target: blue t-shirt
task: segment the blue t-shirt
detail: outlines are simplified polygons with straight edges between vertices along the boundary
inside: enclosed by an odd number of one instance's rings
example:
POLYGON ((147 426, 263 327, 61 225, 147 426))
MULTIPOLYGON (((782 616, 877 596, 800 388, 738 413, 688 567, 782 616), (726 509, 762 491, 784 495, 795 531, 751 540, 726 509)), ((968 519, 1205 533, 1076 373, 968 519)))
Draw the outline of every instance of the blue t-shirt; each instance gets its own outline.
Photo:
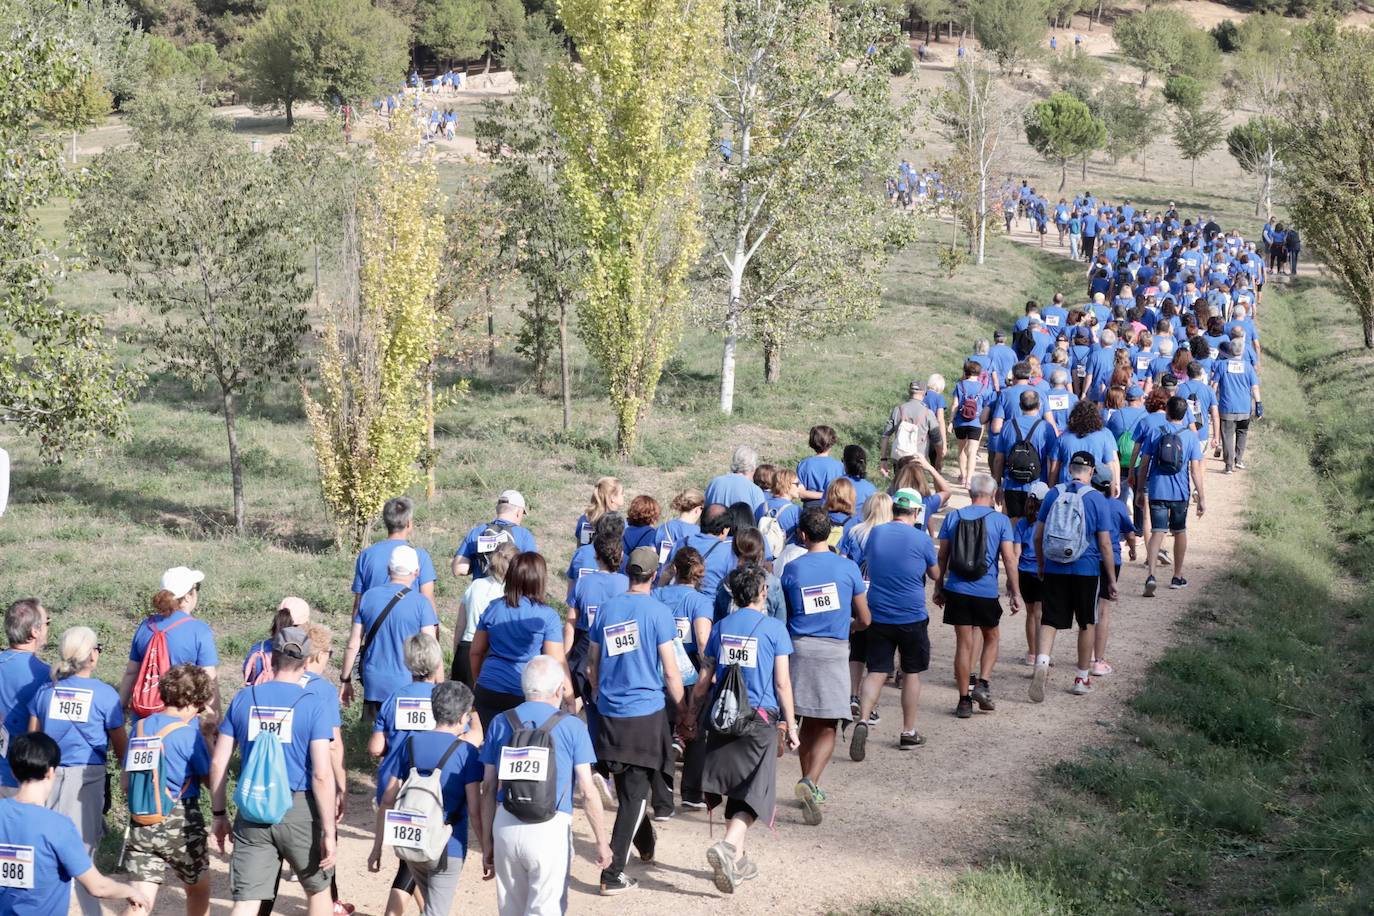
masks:
POLYGON ((739 608, 714 625, 703 656, 717 660, 717 682, 723 677, 729 664, 737 661, 748 690, 750 703, 755 709, 779 710, 776 696, 774 670, 776 657, 793 654, 792 641, 783 622, 751 608, 739 608))
POLYGON ((755 511, 756 522, 760 522, 766 516, 771 516, 777 520, 785 535, 789 540, 793 539, 800 518, 801 508, 790 500, 782 497, 769 496, 763 505, 755 511))
POLYGON ((814 455, 799 462, 796 469, 799 482, 803 488, 824 494, 834 480, 844 475, 844 465, 838 460, 829 456, 814 455))
POLYGON ((700 526, 677 519, 672 519, 659 526, 657 533, 657 546, 660 556, 661 566, 689 536, 700 532, 700 526))
POLYGON ((581 577, 575 584, 569 603, 577 612, 575 620, 575 631, 587 632, 598 614, 599 608, 613 598, 625 593, 629 587, 628 576, 618 572, 612 573, 598 569, 581 577))
POLYGON ((129 660, 140 664, 153 636, 153 627, 164 632, 168 653, 169 668, 181 664, 193 664, 203 667, 213 667, 219 663, 213 632, 206 622, 191 617, 184 611, 178 610, 164 618, 149 617, 142 621, 136 631, 132 640, 129 660))
POLYGON ((598 659, 597 710, 602 716, 635 717, 651 714, 665 707, 664 683, 659 664, 659 647, 672 641, 676 634, 673 614, 667 606, 650 595, 640 594, 622 594, 608 601, 600 610, 588 634, 589 641, 600 646, 598 659))
POLYGON ((579 516, 575 526, 575 540, 578 546, 582 546, 590 544, 594 533, 594 524, 588 520, 585 513, 579 516))
POLYGON ((478 621, 477 631, 488 633, 489 649, 476 683, 490 690, 509 694, 522 695, 521 679, 525 665, 533 658, 542 653, 544 642, 563 644, 563 623, 551 608, 522 596, 518 607, 510 607, 503 596, 491 602, 478 621))
POLYGON ((1104 401, 1115 368, 1115 349, 1098 347, 1086 361, 1086 373, 1092 377, 1090 386, 1084 395, 1099 403, 1104 401))
POLYGON ((483 769, 478 748, 454 735, 436 731, 416 731, 391 746, 379 770, 379 782, 385 773, 386 785, 393 776, 404 782, 412 766, 428 775, 457 741, 457 746, 448 757, 441 772, 440 781, 446 822, 452 825, 452 834, 446 847, 450 861, 461 861, 466 855, 469 832, 469 816, 466 791, 467 786, 483 781, 483 769))
MULTIPOLYGON (((175 729, 162 738, 161 753, 165 782, 162 787, 171 798, 181 798, 189 804, 200 796, 201 778, 210 773, 210 753, 202 734, 199 717, 193 716, 188 721, 164 713, 158 713, 141 720, 130 732, 131 738, 140 736, 138 730, 141 725, 141 737, 152 737, 170 724, 187 721, 186 725, 175 729)), ((127 769, 128 754, 121 764, 127 769)))
POLYGON ((1141 444, 1141 456, 1151 456, 1147 487, 1148 496, 1151 500, 1172 501, 1182 501, 1190 499, 1190 461, 1203 459, 1202 449, 1195 432, 1181 424, 1167 422, 1154 430, 1141 444), (1177 434, 1183 446, 1184 463, 1180 470, 1173 474, 1165 474, 1154 459, 1161 440, 1171 432, 1177 434))
MULTIPOLYGON (((0 711, 3 715, 3 726, 7 733, 6 744, 15 737, 28 733, 29 705, 38 689, 51 681, 50 668, 34 653, 7 649, 0 653, 0 711)), ((17 786, 6 758, 0 754, 0 785, 17 786)))
MULTIPOLYGON (((1034 389, 1028 382, 1022 381, 1003 389, 997 397, 990 418, 1000 418, 1005 421, 1014 418, 1024 417, 1020 405, 1020 397, 1023 392, 1034 389)), ((1045 403, 1042 395, 1036 416, 1041 417, 1045 415, 1045 403)))
MULTIPOLYGON (((1109 412, 1104 418, 1104 425, 1114 437, 1119 437, 1122 432, 1128 429, 1134 430, 1138 423, 1147 413, 1144 407, 1125 406, 1119 409, 1109 412)), ((1124 461, 1131 456, 1118 456, 1124 461)))
POLYGON ((674 619, 676 632, 689 653, 696 651, 693 623, 698 619, 714 620, 714 609, 711 599, 687 585, 675 584, 652 590, 652 596, 668 607, 674 619))
POLYGON ((1097 466, 1117 464, 1119 460, 1116 439, 1105 427, 1083 436, 1070 432, 1065 432, 1059 436, 1056 447, 1057 459, 1065 469, 1061 474, 1061 481, 1067 477, 1067 466, 1073 454, 1079 451, 1085 451, 1093 455, 1097 466))
POLYGON ((874 622, 888 624, 915 623, 926 619, 925 586, 928 570, 937 564, 936 547, 925 530, 896 520, 871 529, 863 552, 869 581, 868 601, 874 622))
POLYGON ((308 788, 311 771, 309 745, 313 740, 331 741, 333 727, 327 711, 316 696, 295 683, 272 681, 241 690, 235 695, 220 724, 219 733, 230 736, 239 745, 241 766, 249 759, 251 747, 264 724, 280 723, 280 738, 291 790, 304 791, 308 788))
POLYGON ((105 682, 91 678, 73 676, 52 684, 45 684, 37 690, 29 705, 28 713, 38 719, 39 729, 54 739, 58 744, 62 754, 61 766, 104 765, 109 742, 108 731, 124 726, 124 716, 117 691, 105 682), (84 721, 77 721, 84 709, 84 721))
MULTIPOLYGON (((997 379, 1004 381, 1018 360, 1014 349, 1004 344, 995 344, 989 348, 988 359, 990 368, 997 379)), ((940 398, 940 406, 943 406, 943 396, 937 394, 936 397, 940 398)), ((932 393, 928 392, 927 397, 932 393)))
POLYGON ((627 563, 630 553, 635 549, 645 546, 657 548, 656 541, 657 530, 655 526, 647 525, 639 525, 635 526, 627 526, 623 535, 623 553, 622 570, 627 563))
POLYGON ((690 546, 703 556, 705 567, 705 576, 698 586, 698 591, 709 597, 714 597, 718 584, 737 566, 737 558, 733 550, 732 539, 728 537, 722 540, 716 536, 699 533, 689 536, 685 541, 677 543, 677 547, 690 546))
POLYGON ((337 688, 330 681, 319 674, 311 672, 304 672, 298 682, 307 692, 317 697, 325 709, 327 718, 332 728, 342 728, 341 706, 337 688))
MULTIPOLYGON (((356 561, 352 590, 354 594, 361 595, 374 587, 387 583, 389 579, 388 565, 392 553, 397 546, 408 545, 409 541, 386 539, 373 544, 361 552, 356 561)), ((437 579, 430 554, 421 547, 414 547, 419 560, 419 574, 414 587, 418 590, 422 586, 433 582, 437 579)))
POLYGON ((1214 367, 1212 381, 1216 385, 1219 412, 1223 415, 1232 414, 1250 414, 1252 410, 1252 386, 1257 386, 1259 382, 1258 376, 1253 367, 1243 357, 1234 357, 1230 359, 1218 361, 1214 367))
POLYGON ((368 636, 385 608, 404 586, 388 581, 364 594, 353 620, 354 625, 361 625, 366 646, 362 655, 361 668, 365 700, 372 702, 382 702, 398 689, 411 681, 412 676, 404 661, 404 642, 428 626, 438 626, 438 619, 428 598, 413 588, 397 602, 370 640, 368 636))
POLYGON ((739 473, 727 473, 710 480, 704 495, 706 505, 720 505, 729 506, 739 502, 745 503, 755 510, 765 502, 765 494, 752 480, 739 473))
POLYGON ((958 427, 981 428, 982 424, 981 418, 983 409, 994 403, 997 396, 991 385, 984 385, 974 378, 960 380, 954 387, 952 394, 952 425, 958 427), (974 403, 973 418, 965 418, 963 410, 965 401, 971 399, 974 403))
POLYGON ((932 412, 937 412, 947 407, 946 399, 943 393, 927 390, 922 399, 923 404, 932 412))
POLYGON ((67 815, 10 798, 0 801, 0 860, 14 861, 18 858, 32 856, 32 889, 0 887, 0 912, 12 916, 51 916, 68 913, 71 895, 71 881, 89 871, 93 865, 74 823, 67 815))
POLYGON ((1197 424, 1199 440, 1205 440, 1210 437, 1211 410, 1216 404, 1216 396, 1207 382, 1201 379, 1191 379, 1177 386, 1177 395, 1188 401, 1189 411, 1187 422, 1197 424))
POLYGON ((1084 507, 1087 548, 1079 558, 1069 563, 1061 563, 1047 558, 1044 565, 1045 574, 1097 576, 1100 571, 1102 559, 1096 536, 1100 532, 1112 533, 1114 523, 1108 499, 1087 484, 1074 481, 1051 488, 1041 506, 1037 521, 1043 524, 1048 518, 1050 509, 1066 486, 1082 494, 1084 507))
POLYGON ((1018 572, 1022 574, 1029 573, 1033 575, 1038 575, 1037 566, 1037 558, 1034 543, 1035 521, 1021 518, 1016 521, 1014 528, 1014 536, 1016 543, 1021 547, 1018 563, 1018 572))
POLYGON ((1044 405, 1053 417, 1057 428, 1062 430, 1067 428, 1068 419, 1073 407, 1078 403, 1079 398, 1066 388, 1052 388, 1048 394, 1042 398, 1044 405))
POLYGON ((869 497, 875 493, 877 489, 873 483, 865 478, 856 478, 844 475, 854 486, 855 494, 855 515, 861 518, 863 507, 869 497))
MULTIPOLYGON (((1019 439, 1023 438, 1030 443, 1039 456, 1041 473, 1039 479, 1048 482, 1049 460, 1054 455, 1057 436, 1054 429, 1047 420, 1019 415, 1013 419, 1009 418, 993 442, 992 451, 1006 458, 1019 439)), ((1007 490, 1021 491, 1029 489, 1035 481, 1022 483, 1011 480, 1009 470, 1004 463, 1002 486, 1007 490)))
POLYGON ((944 584, 945 591, 971 596, 996 599, 998 595, 998 575, 1001 544, 1014 541, 1010 522, 1006 516, 988 506, 967 506, 945 515, 939 535, 940 540, 950 542, 952 546, 956 530, 961 520, 975 520, 981 517, 984 521, 986 571, 980 579, 973 581, 963 578, 951 566, 947 568, 944 584))
POLYGON ((507 522, 493 521, 476 525, 469 531, 454 554, 467 559, 471 565, 471 574, 477 575, 477 561, 479 554, 479 536, 489 528, 501 531, 509 535, 512 541, 521 552, 537 552, 537 546, 533 534, 524 527, 507 522))
MULTIPOLYGON (((582 721, 574 716, 565 716, 551 731, 558 782, 558 811, 571 815, 575 766, 595 764, 596 758, 587 727, 582 721)), ((501 750, 510 740, 513 732, 506 713, 493 717, 485 733, 480 759, 484 765, 499 768, 501 750)), ((514 715, 527 727, 539 727, 557 712, 554 706, 538 701, 527 701, 514 708, 514 715)), ((504 801, 504 787, 498 787, 497 802, 504 801)))
POLYGON ((1121 563, 1121 541, 1128 535, 1138 533, 1133 522, 1131 510, 1120 500, 1108 500, 1108 504, 1112 517, 1114 529, 1111 534, 1111 538, 1113 550, 1113 565, 1119 567, 1121 563))
MULTIPOLYGON (((416 681, 412 682, 398 689, 381 705, 374 722, 373 733, 384 733, 387 751, 394 750, 399 739, 408 734, 423 731, 415 726, 432 723, 432 714, 425 713, 436 685, 431 681, 416 681)), ((379 789, 384 788, 384 781, 379 779, 379 789)))
POLYGON ((788 631, 794 637, 821 637, 845 641, 849 640, 853 595, 865 593, 867 587, 856 562, 827 551, 807 553, 788 563, 783 572, 781 582, 786 601, 788 631))
POLYGON ((574 553, 569 565, 567 572, 568 579, 574 582, 598 568, 593 544, 587 544, 577 549, 574 553))

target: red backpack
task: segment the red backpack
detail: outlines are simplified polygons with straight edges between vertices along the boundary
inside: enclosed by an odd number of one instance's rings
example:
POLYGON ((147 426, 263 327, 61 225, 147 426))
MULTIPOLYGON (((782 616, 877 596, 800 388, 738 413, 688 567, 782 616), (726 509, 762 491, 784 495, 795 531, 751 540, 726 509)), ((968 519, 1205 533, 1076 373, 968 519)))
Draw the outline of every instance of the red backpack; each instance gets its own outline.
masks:
POLYGON ((171 666, 165 634, 191 618, 185 617, 162 630, 156 629, 150 617, 146 622, 152 635, 137 673, 131 696, 131 706, 135 715, 144 718, 164 710, 165 706, 160 693, 160 679, 171 666))

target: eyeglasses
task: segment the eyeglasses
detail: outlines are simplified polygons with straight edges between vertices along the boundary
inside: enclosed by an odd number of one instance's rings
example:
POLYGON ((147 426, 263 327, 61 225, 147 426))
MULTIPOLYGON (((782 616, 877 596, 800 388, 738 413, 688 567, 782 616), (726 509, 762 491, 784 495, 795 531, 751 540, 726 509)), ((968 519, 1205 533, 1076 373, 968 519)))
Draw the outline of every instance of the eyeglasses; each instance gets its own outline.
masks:
POLYGON ((103 644, 98 643, 94 646, 95 651, 103 651, 103 644))

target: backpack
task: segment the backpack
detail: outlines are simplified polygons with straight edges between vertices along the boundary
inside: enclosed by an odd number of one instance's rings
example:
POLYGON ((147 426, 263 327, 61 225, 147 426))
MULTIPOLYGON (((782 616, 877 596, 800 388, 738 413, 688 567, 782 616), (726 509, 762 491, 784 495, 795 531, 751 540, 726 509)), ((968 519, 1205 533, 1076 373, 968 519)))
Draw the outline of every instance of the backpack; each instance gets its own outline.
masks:
POLYGON ((1041 476, 1040 456, 1033 444, 1029 441, 1029 437, 1034 435, 1036 428, 1043 422, 1043 418, 1037 418, 1027 434, 1022 434, 1018 422, 1013 420, 1012 425, 1017 437, 1007 454, 1006 461, 1006 475, 1014 482, 1027 485, 1041 476))
POLYGON ((907 457, 924 454, 927 436, 925 425, 926 415, 928 408, 922 403, 916 420, 907 417, 904 410, 900 409, 899 420, 891 448, 891 456, 894 461, 907 457))
POLYGON ((484 577, 488 575, 488 556, 503 544, 515 541, 509 530, 515 527, 514 523, 502 519, 498 519, 485 526, 478 536, 477 545, 477 553, 471 565, 474 571, 474 578, 484 577))
POLYGON ((1167 425, 1161 429, 1161 434, 1155 448, 1155 465, 1161 474, 1170 475, 1179 473, 1186 467, 1185 450, 1184 445, 1178 431, 1167 425))
POLYGON ((981 389, 973 394, 969 394, 969 388, 962 386, 956 386, 956 401, 959 405, 958 412, 958 417, 966 422, 958 425, 970 425, 977 420, 979 413, 981 389))
POLYGON ((246 685, 253 686, 272 679, 273 671, 271 662, 270 641, 257 643, 245 660, 243 668, 243 677, 246 685), (253 674, 256 669, 257 674, 253 674))
POLYGON ((1135 446, 1135 442, 1132 428, 1123 428, 1116 440, 1120 464, 1122 468, 1130 469, 1131 461, 1135 446))
POLYGON ((559 800, 557 764, 552 735, 553 730, 567 714, 557 710, 540 727, 526 727, 512 709, 504 714, 512 730, 512 734, 500 752, 498 771, 500 786, 505 792, 503 806, 511 814, 524 823, 545 823, 557 814, 559 800))
POLYGON ((151 617, 145 621, 152 635, 136 675, 130 699, 133 713, 141 719, 165 710, 165 705, 160 694, 160 680, 171 666, 165 634, 191 619, 186 616, 162 630, 156 629, 151 617))
MULTIPOLYGON (((422 842, 412 845, 394 842, 397 837, 390 828, 385 835, 398 857, 404 861, 430 864, 437 863, 444 853, 452 832, 452 824, 445 814, 441 778, 443 767, 462 743, 462 739, 457 737, 435 765, 422 775, 414 757, 413 744, 414 736, 407 738, 407 754, 412 764, 400 788, 394 806, 387 813, 388 828, 394 819, 402 829, 420 821, 427 825, 422 842), (393 813, 401 816, 393 818, 393 813)), ((407 839, 403 831, 397 830, 401 839, 407 839)))
POLYGON ((1082 492, 1070 489, 1068 484, 1057 485, 1058 496, 1054 501, 1046 518, 1043 541, 1044 560, 1059 563, 1070 563, 1078 559, 1087 551, 1088 543, 1086 512, 1082 492))
MULTIPOLYGON (((234 796, 235 803, 244 820, 257 824, 276 825, 292 807, 292 792, 280 736, 276 731, 263 730, 255 737, 244 761, 234 796)), ((252 706, 257 706, 254 689, 250 687, 252 706)), ((294 708, 294 702, 283 718, 284 722, 294 708)))
POLYGON ((986 513, 975 518, 969 518, 956 513, 957 522, 949 559, 949 568, 967 582, 977 582, 987 573, 988 565, 986 553, 987 549, 985 525, 986 513))
POLYGON ((758 530, 763 537, 770 553, 775 557, 779 556, 786 544, 786 535, 777 517, 784 507, 768 511, 759 519, 758 530))
MULTIPOLYGON (((757 719, 757 712, 751 704, 740 660, 735 658, 726 667, 725 674, 720 680, 708 713, 709 728, 715 733, 724 737, 738 737, 747 733, 757 719)), ((747 638, 752 638, 758 627, 757 623, 747 638)))
POLYGON ((832 553, 838 553, 838 546, 843 537, 844 532, 844 528, 843 524, 838 524, 832 521, 832 527, 827 539, 827 544, 832 553))
MULTIPOLYGON (((167 790, 166 758, 161 749, 162 739, 173 732, 188 726, 190 721, 178 720, 166 725, 156 733, 157 749, 141 748, 131 744, 126 769, 128 780, 127 802, 131 821, 140 826, 156 825, 164 821, 181 798, 191 777, 188 773, 180 792, 173 798, 167 790), (152 766, 141 766, 137 754, 157 755, 152 766)), ((144 726, 147 719, 139 719, 133 741, 144 739, 144 726)), ((149 763, 146 756, 142 762, 149 763)))

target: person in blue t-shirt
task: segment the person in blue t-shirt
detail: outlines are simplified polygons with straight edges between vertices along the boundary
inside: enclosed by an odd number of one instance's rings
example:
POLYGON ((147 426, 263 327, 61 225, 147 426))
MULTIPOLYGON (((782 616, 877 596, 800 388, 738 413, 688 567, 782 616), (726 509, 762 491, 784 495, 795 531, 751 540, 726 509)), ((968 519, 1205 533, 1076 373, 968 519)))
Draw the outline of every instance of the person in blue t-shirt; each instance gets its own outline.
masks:
MULTIPOLYGON (((164 632, 169 666, 188 663, 204 667, 213 681, 217 679, 218 657, 213 633, 208 624, 191 616, 197 607, 204 572, 181 566, 166 570, 161 579, 159 591, 152 598, 153 615, 144 619, 136 630, 131 643, 128 661, 118 691, 122 706, 129 708, 138 671, 155 632, 164 632)), ((212 720, 218 718, 221 705, 217 689, 210 713, 212 720)))
POLYGON ((593 696, 592 683, 588 678, 589 649, 588 636, 602 605, 629 589, 629 581, 626 575, 618 570, 624 565, 624 541, 608 532, 599 532, 591 545, 596 555, 597 569, 577 579, 568 602, 568 610, 563 629, 563 634, 576 695, 586 703, 593 696))
POLYGON ((1042 581, 1042 621, 1037 642, 1037 656, 1029 692, 1032 702, 1043 702, 1056 633, 1078 624, 1077 667, 1071 692, 1079 696, 1093 692, 1090 670, 1099 591, 1104 589, 1112 600, 1116 599, 1117 587, 1110 540, 1115 534, 1108 499, 1091 487, 1090 481, 1097 463, 1092 453, 1080 450, 1072 455, 1067 466, 1068 481, 1049 490, 1038 514, 1034 545, 1038 572, 1042 581), (1054 513, 1055 504, 1069 493, 1082 502, 1082 513, 1054 513), (1084 525, 1080 533, 1072 523, 1072 518, 1081 518, 1084 525))
POLYGON ((512 542, 523 552, 536 552, 538 548, 533 534, 522 525, 527 513, 527 504, 522 494, 515 490, 505 490, 498 497, 495 518, 491 522, 477 525, 470 529, 451 560, 451 570, 454 576, 460 578, 471 574, 475 579, 486 574, 485 556, 494 551, 501 543, 512 542))
POLYGON ((602 476, 596 483, 588 506, 579 517, 575 525, 575 542, 579 548, 590 544, 597 521, 609 513, 620 511, 624 505, 625 492, 622 484, 616 477, 602 476))
POLYGON ((959 444, 958 460, 960 484, 964 483, 972 473, 976 464, 978 448, 984 424, 988 423, 991 413, 991 406, 996 398, 996 394, 991 385, 980 379, 984 369, 976 362, 970 360, 965 362, 963 369, 963 378, 953 387, 951 412, 953 433, 959 444))
POLYGON ((838 723, 850 717, 849 643, 851 631, 864 631, 872 621, 865 594, 867 588, 857 563, 829 551, 832 523, 824 511, 814 507, 803 512, 797 533, 806 553, 788 563, 780 580, 787 607, 787 622, 794 649, 790 665, 795 711, 801 720, 800 747, 801 778, 794 791, 802 805, 804 821, 812 826, 822 823, 820 781, 833 753, 838 723))
POLYGON ((41 733, 19 734, 11 740, 5 761, 19 784, 16 794, 0 801, 0 857, 7 863, 0 889, 0 912, 14 916, 61 916, 69 911, 72 880, 76 880, 98 914, 100 908, 93 898, 125 901, 129 906, 150 911, 150 901, 132 885, 111 880, 96 869, 71 819, 47 806, 56 784, 61 752, 53 738, 41 733))
POLYGON ((1045 407, 1057 430, 1066 429, 1069 415, 1080 399, 1070 389, 1070 376, 1068 370, 1058 366, 1050 374, 1051 387, 1045 398, 1045 407))
POLYGON ((808 443, 815 454, 800 461, 797 466, 796 471, 801 488, 800 496, 806 506, 812 505, 822 500, 832 481, 845 474, 844 465, 830 455, 838 437, 834 429, 826 424, 810 428, 808 443))
POLYGON ((1027 649, 1025 665, 1033 667, 1036 660, 1036 649, 1041 618, 1042 584, 1039 576, 1034 541, 1038 513, 1042 501, 1048 493, 1049 487, 1044 481, 1037 481, 1031 485, 1027 493, 1024 516, 1014 520, 1013 525, 1014 546, 1016 550, 1018 583, 1026 613, 1025 630, 1027 649))
POLYGON ((10 771, 5 757, 10 741, 28 731, 29 704, 37 690, 51 680, 50 667, 36 655, 47 643, 49 632, 49 614, 37 598, 25 598, 10 604, 5 616, 5 631, 10 641, 8 649, 0 653, 0 724, 0 785, 12 788, 18 785, 10 771))
MULTIPOLYGON (((700 592, 714 601, 720 583, 736 565, 736 556, 732 548, 731 519, 727 508, 712 504, 702 513, 700 531, 675 544, 675 550, 689 545, 702 556, 706 571, 698 587, 700 592)), ((665 583, 671 581, 670 570, 665 568, 661 581, 665 583)))
POLYGON ((1040 415, 1040 394, 1027 388, 1022 390, 1019 399, 1020 415, 1008 421, 990 446, 990 468, 994 480, 999 481, 997 500, 1003 504, 1008 517, 1014 519, 1022 517, 1025 512, 1026 493, 1034 483, 1048 478, 1057 439, 1057 434, 1047 419, 1040 415), (1039 462, 1039 474, 1032 480, 1016 480, 1007 460, 1014 446, 1023 439, 1030 444, 1039 462))
POLYGON ((868 498, 878 489, 867 477, 867 451, 860 445, 852 444, 845 447, 843 451, 844 476, 854 488, 855 515, 861 515, 863 507, 868 498))
POLYGON ((397 690, 410 682, 411 676, 404 663, 404 642, 418 632, 428 632, 437 638, 438 622, 433 606, 422 593, 412 590, 419 571, 418 554, 406 544, 394 547, 388 565, 390 580, 365 594, 353 619, 351 632, 343 660, 340 697, 344 706, 350 705, 354 695, 352 681, 354 662, 360 660, 364 702, 362 717, 365 728, 370 731, 381 704, 397 690))
MULTIPOLYGON (((454 680, 435 685, 432 697, 432 726, 426 730, 412 732, 392 748, 382 769, 390 774, 377 810, 373 847, 368 858, 368 870, 380 872, 382 847, 395 841, 414 842, 409 818, 397 818, 394 828, 391 813, 397 803, 403 783, 412 769, 427 776, 438 770, 445 824, 451 826, 451 834, 440 858, 435 863, 401 860, 423 895, 425 914, 447 914, 451 911, 468 846, 470 816, 481 808, 479 790, 484 776, 478 748, 461 737, 474 698, 468 687, 454 680)), ((438 825, 429 824, 424 830, 438 829, 438 825)))
POLYGON ((712 479, 705 490, 704 499, 707 507, 716 506, 727 507, 737 502, 746 502, 754 511, 765 502, 765 495, 760 487, 752 481, 753 474, 758 465, 758 454, 752 447, 741 445, 735 449, 731 461, 730 472, 712 479))
MULTIPOLYGON (((407 497, 394 497, 384 504, 382 516, 388 537, 362 550, 356 561, 352 590, 354 597, 354 612, 356 613, 363 594, 374 587, 385 583, 388 578, 387 566, 393 548, 400 544, 408 544, 414 529, 412 500, 407 497)), ((436 575, 431 557, 423 548, 415 547, 420 563, 417 587, 433 604, 436 575)))
POLYGON ((1201 519, 1205 509, 1201 446, 1196 434, 1188 424, 1188 403, 1183 397, 1170 397, 1166 407, 1166 423, 1154 430, 1141 444, 1138 478, 1146 480, 1146 486, 1137 495, 1137 503, 1149 515, 1151 530, 1146 550, 1147 574, 1144 597, 1153 597, 1156 589, 1154 572, 1158 551, 1167 530, 1174 537, 1173 572, 1170 589, 1181 589, 1188 585, 1182 574, 1187 542, 1186 530, 1190 491, 1195 491, 1197 516, 1201 519), (1177 464, 1177 471, 1165 465, 1166 460, 1177 464))
POLYGON ((1011 522, 993 507, 997 484, 991 475, 976 473, 969 486, 971 505, 946 514, 939 535, 938 568, 933 599, 936 605, 944 607, 943 623, 955 627, 956 644, 954 668, 959 697, 956 709, 957 718, 971 718, 974 702, 985 712, 995 709, 989 681, 997 657, 1002 610, 998 597, 998 561, 1005 570, 1012 615, 1020 612, 1021 602, 1011 522), (973 530, 981 523, 983 538, 970 554, 960 549, 960 528, 966 524, 973 530), (982 649, 976 681, 970 685, 976 628, 982 633, 982 649))
MULTIPOLYGON (((431 698, 436 684, 442 679, 443 655, 436 638, 423 632, 406 639, 403 650, 405 663, 412 677, 411 682, 398 688, 382 703, 373 725, 368 744, 368 752, 375 759, 381 759, 395 749, 396 744, 410 734, 432 728, 433 723, 431 698)), ((379 791, 385 788, 385 781, 379 779, 379 791)))
POLYGON ((683 682, 674 647, 676 628, 671 609, 650 595, 658 569, 657 552, 651 547, 642 547, 632 552, 626 567, 629 580, 629 591, 604 603, 589 630, 589 679, 594 686, 598 720, 594 735, 598 758, 613 775, 619 804, 612 832, 612 862, 601 871, 601 893, 608 896, 636 888, 637 881, 624 873, 632 844, 645 860, 652 859, 657 840, 647 810, 655 779, 665 778, 671 769, 668 710, 665 705, 665 691, 678 719, 683 706, 683 682))
POLYGON ((998 381, 999 386, 1006 383, 1013 367, 1018 360, 1015 350, 1007 344, 1007 336, 1005 331, 999 329, 994 332, 993 343, 988 352, 989 369, 998 381))
POLYGON ((1224 473, 1230 474, 1237 468, 1245 470, 1244 455, 1251 417, 1263 418, 1263 411, 1258 374, 1242 353, 1234 352, 1230 341, 1221 346, 1221 357, 1213 369, 1212 383, 1217 397, 1224 468, 1224 473))
POLYGON ((1052 486, 1062 482, 1064 469, 1073 455, 1079 452, 1087 452, 1093 456, 1095 465, 1109 466, 1112 470, 1111 498, 1116 498, 1120 490, 1120 469, 1116 438, 1105 428, 1099 403, 1086 399, 1079 402, 1071 412, 1066 429, 1060 433, 1055 448, 1055 455, 1051 464, 1048 481, 1052 486))
POLYGON ((860 712, 850 742, 850 757, 857 762, 865 758, 870 714, 875 710, 887 675, 893 672, 895 654, 899 653, 903 676, 901 694, 903 725, 897 746, 904 750, 919 746, 926 740, 915 730, 920 690, 920 673, 929 668, 930 647, 924 583, 938 574, 936 548, 925 529, 917 525, 917 517, 924 507, 920 492, 902 488, 893 495, 893 521, 870 530, 863 554, 869 581, 867 596, 873 623, 865 633, 867 673, 861 685, 860 712))
POLYGON ((1117 334, 1110 328, 1104 328, 1099 335, 1099 348, 1089 355, 1084 365, 1083 397, 1100 403, 1105 400, 1106 392, 1110 386, 1115 367, 1115 351, 1117 347, 1117 334))
POLYGON ((1220 448, 1220 421, 1215 394, 1208 381, 1203 365, 1199 361, 1195 360, 1188 364, 1188 380, 1177 387, 1176 394, 1189 402, 1189 422, 1193 425, 1204 448, 1220 448))
POLYGON ((624 535, 627 527, 625 516, 618 512, 609 512, 600 516, 593 527, 592 541, 577 548, 573 555, 566 573, 567 580, 566 601, 571 604, 577 583, 582 578, 603 568, 598 561, 595 545, 597 537, 620 542, 620 548, 616 555, 615 565, 606 568, 613 571, 617 569, 624 551, 624 535))
POLYGON ((659 553, 661 571, 667 565, 677 546, 689 536, 700 532, 700 519, 704 509, 704 493, 700 490, 689 488, 678 493, 670 504, 672 509, 678 513, 678 517, 660 525, 656 537, 656 547, 659 553))
POLYGON ((228 767, 237 747, 242 771, 253 759, 252 750, 263 731, 275 732, 280 742, 292 804, 277 824, 258 824, 245 819, 241 808, 233 824, 230 891, 237 912, 252 911, 246 904, 272 898, 280 860, 289 862, 313 912, 328 912, 333 904, 331 889, 336 848, 336 813, 337 787, 331 749, 333 731, 330 710, 300 684, 308 659, 315 653, 305 630, 290 626, 278 632, 273 643, 273 680, 241 690, 227 708, 212 755, 210 782, 214 818, 213 835, 221 851, 231 828, 227 816, 228 767))

